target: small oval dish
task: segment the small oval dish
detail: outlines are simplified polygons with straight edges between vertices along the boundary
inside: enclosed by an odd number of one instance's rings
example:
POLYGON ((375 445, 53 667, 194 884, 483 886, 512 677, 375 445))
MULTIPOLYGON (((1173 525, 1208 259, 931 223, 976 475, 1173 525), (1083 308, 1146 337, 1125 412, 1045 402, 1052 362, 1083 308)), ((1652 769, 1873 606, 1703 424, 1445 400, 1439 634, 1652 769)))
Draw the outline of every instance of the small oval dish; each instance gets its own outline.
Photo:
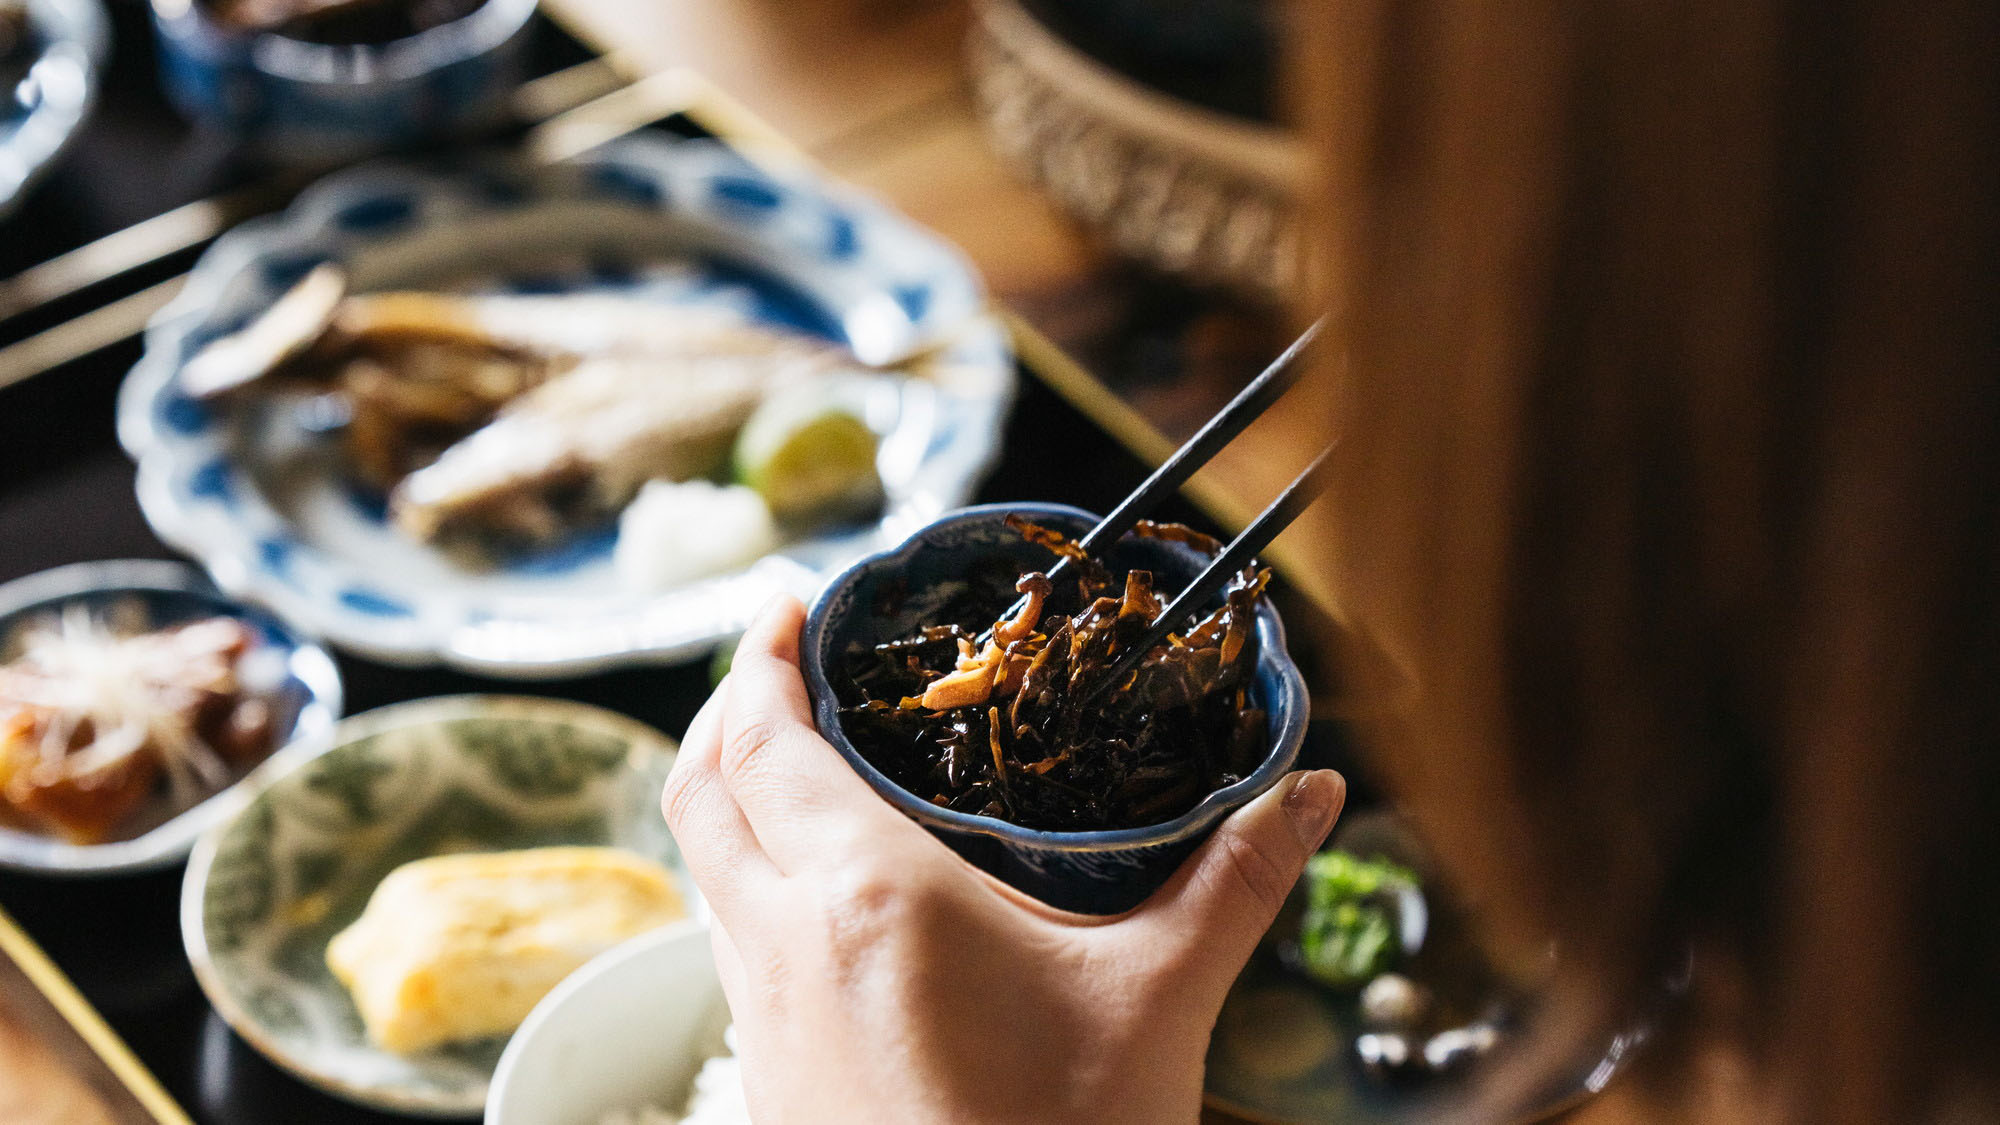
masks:
POLYGON ((523 76, 522 51, 537 0, 487 0, 460 18, 412 34, 379 42, 326 43, 230 27, 207 10, 203 0, 150 0, 163 84, 177 109, 192 121, 228 132, 269 155, 319 166, 421 141, 447 139, 495 122, 504 113, 505 97, 523 76))
POLYGON ((500 164, 442 172, 392 165, 365 167, 324 179, 282 215, 246 223, 223 237, 201 258, 180 296, 155 319, 119 400, 120 440, 140 464, 138 494, 147 521, 162 538, 195 556, 225 590, 263 604, 342 647, 391 664, 445 663, 482 674, 514 678, 567 677, 622 664, 696 659, 738 632, 774 592, 813 593, 838 567, 889 544, 970 497, 994 458, 1017 378, 1005 336, 971 267, 957 250, 878 203, 799 171, 770 172, 717 143, 636 137, 542 169, 500 164), (653 592, 620 583, 611 529, 582 529, 501 565, 476 568, 401 531, 343 464, 338 434, 313 412, 266 403, 225 410, 190 396, 183 381, 187 360, 209 342, 242 328, 322 261, 342 266, 355 292, 414 286, 482 296, 607 297, 719 312, 843 345, 864 365, 903 364, 897 377, 872 377, 864 411, 885 499, 879 517, 803 533, 744 567, 653 592))
MULTIPOLYGON (((115 612, 138 614, 140 628, 155 629, 211 617, 235 618, 249 627, 254 641, 239 670, 249 691, 271 708, 271 750, 258 768, 281 767, 314 751, 313 741, 331 728, 342 710, 342 683, 330 654, 267 613, 224 598, 198 571, 179 563, 145 560, 78 563, 0 584, 0 661, 8 660, 19 635, 29 627, 59 619, 65 609, 78 606, 97 618, 115 612)), ((161 786, 104 842, 80 845, 18 827, 0 825, 0 867, 52 875, 124 875, 168 866, 186 857, 200 833, 226 815, 234 785, 188 806, 177 806, 169 792, 161 786)))
MULTIPOLYGON (((1397 813, 1361 800, 1350 801, 1328 847, 1362 860, 1386 860, 1414 874, 1418 884, 1393 891, 1400 951, 1383 974, 1413 983, 1400 1002, 1378 1000, 1373 1008, 1359 983, 1335 988, 1309 975, 1299 961, 1298 941, 1313 874, 1305 875, 1227 995, 1203 1067, 1206 1104, 1249 1121, 1283 1123, 1333 1121, 1363 1125, 1417 1125, 1440 1121, 1540 1122, 1556 1117, 1602 1090, 1649 1038, 1668 992, 1645 998, 1638 1011, 1602 1026, 1602 1038, 1575 1038, 1576 1054, 1564 1057, 1548 1049, 1536 1019, 1553 1008, 1539 1001, 1555 992, 1563 967, 1554 959, 1503 971, 1478 944, 1475 917, 1415 832, 1397 813)), ((1354 774, 1355 763, 1338 758, 1320 763, 1354 774)))
POLYGON ((728 1014, 706 929, 675 928, 633 939, 578 969, 541 1002, 509 1042, 496 1071, 484 1119, 487 1125, 597 1125, 609 1114, 652 1107, 677 1108, 687 1104, 694 1080, 705 1060, 723 1054, 728 1014))
MULTIPOLYGON (((1079 912, 1111 915, 1132 908, 1159 886, 1223 818, 1272 786, 1295 762, 1304 739, 1308 702, 1303 678, 1287 652, 1283 624, 1267 601, 1259 606, 1253 700, 1267 712, 1269 753, 1262 765, 1239 782, 1209 794, 1187 813, 1163 824, 1137 829, 1078 832, 1035 831, 991 817, 940 808, 900 787, 864 758, 841 730, 839 698, 828 671, 849 648, 909 636, 934 620, 931 611, 958 591, 976 562, 1000 557, 1016 561, 1023 570, 1046 568, 1050 555, 1002 523, 1012 513, 1080 539, 1099 517, 1066 504, 1012 503, 966 507, 926 526, 895 549, 868 557, 846 570, 823 590, 810 609, 802 641, 807 685, 819 731, 886 800, 930 830, 975 865, 1052 906, 1079 912), (884 600, 892 583, 909 596, 884 600), (888 615, 875 612, 887 600, 897 605, 888 615)), ((1154 572, 1161 590, 1178 590, 1198 575, 1209 559, 1185 544, 1127 536, 1107 553, 1113 572, 1142 566, 1154 572)))
POLYGON ((265 1057, 310 1084, 365 1106, 423 1116, 477 1116, 504 1043, 490 1039, 403 1057, 370 1045, 354 1004, 326 965, 327 942, 356 919, 383 877, 407 861, 437 855, 564 845, 610 845, 665 864, 697 917, 701 909, 657 805, 676 748, 670 739, 638 721, 588 705, 552 699, 461 695, 392 705, 344 720, 323 742, 324 753, 256 774, 227 819, 203 836, 189 861, 180 908, 183 941, 201 987, 224 1020, 265 1057))
POLYGON ((25 0, 27 43, 20 48, 22 58, 30 58, 17 86, 8 60, 0 59, 0 217, 4 217, 23 194, 51 167, 92 109, 100 83, 100 70, 108 45, 108 21, 99 0, 25 0))

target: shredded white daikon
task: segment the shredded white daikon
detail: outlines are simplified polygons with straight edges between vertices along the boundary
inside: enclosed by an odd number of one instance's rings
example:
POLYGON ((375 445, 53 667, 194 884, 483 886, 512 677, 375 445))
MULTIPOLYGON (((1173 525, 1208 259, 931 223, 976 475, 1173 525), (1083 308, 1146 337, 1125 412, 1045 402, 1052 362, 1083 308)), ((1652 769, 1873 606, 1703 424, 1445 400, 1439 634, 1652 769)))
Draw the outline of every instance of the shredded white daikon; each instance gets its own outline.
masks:
POLYGON ((119 609, 100 618, 83 605, 69 605, 55 621, 30 626, 19 639, 20 657, 0 671, 0 701, 33 707, 47 717, 38 744, 40 764, 52 776, 87 776, 147 749, 159 756, 178 802, 190 802, 225 785, 230 778, 223 758, 194 728, 203 702, 216 694, 236 691, 234 662, 243 645, 241 625, 219 618, 161 632, 133 632, 119 628, 119 609), (73 749, 80 728, 89 741, 73 749))
POLYGON ((615 569, 630 589, 649 592, 667 590, 744 567, 780 545, 782 537, 770 511, 757 491, 739 485, 721 486, 702 480, 679 482, 649 481, 622 514, 614 556, 615 569))

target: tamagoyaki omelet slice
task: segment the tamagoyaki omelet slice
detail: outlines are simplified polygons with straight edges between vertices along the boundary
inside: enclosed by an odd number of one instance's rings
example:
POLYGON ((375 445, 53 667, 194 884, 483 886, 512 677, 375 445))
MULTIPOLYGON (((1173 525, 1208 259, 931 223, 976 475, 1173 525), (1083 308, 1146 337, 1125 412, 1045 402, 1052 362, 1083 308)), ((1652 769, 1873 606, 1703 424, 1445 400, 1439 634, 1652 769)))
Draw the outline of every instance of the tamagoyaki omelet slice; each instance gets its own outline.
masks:
POLYGON ((620 849, 604 847, 553 847, 506 852, 439 856, 410 862, 391 872, 377 887, 360 917, 330 942, 325 958, 334 975, 350 991, 372 1041, 390 1051, 409 1055, 449 1043, 510 1033, 557 983, 594 956, 629 938, 687 917, 687 910, 670 874, 661 865, 620 849))

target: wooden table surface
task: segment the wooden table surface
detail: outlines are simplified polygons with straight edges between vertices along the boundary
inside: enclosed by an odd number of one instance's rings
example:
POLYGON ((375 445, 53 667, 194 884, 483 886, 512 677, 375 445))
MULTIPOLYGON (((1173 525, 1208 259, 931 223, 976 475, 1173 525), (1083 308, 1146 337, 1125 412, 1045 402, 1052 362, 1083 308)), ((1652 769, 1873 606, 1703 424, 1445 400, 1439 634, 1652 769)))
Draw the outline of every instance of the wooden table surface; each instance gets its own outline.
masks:
MULTIPOLYGON (((1085 406, 1102 425, 1154 453, 1184 438, 1283 345, 1289 334, 1285 315, 1163 285, 1115 259, 987 148, 974 105, 962 50, 971 14, 968 0, 543 0, 570 29, 618 54, 637 71, 697 70, 837 176, 870 189, 966 249, 998 299, 1093 373, 1116 397, 1085 406)), ((1192 495, 1226 523, 1258 510, 1292 475, 1328 426, 1314 404, 1300 402, 1271 412, 1198 477, 1192 495)), ((1621 1125, 1657 1119, 1626 1086, 1616 1082, 1607 1093, 1563 1119, 1573 1125, 1621 1125)), ((1277 549, 1297 554, 1310 546, 1324 513, 1310 512, 1281 541, 1277 549)), ((1322 605, 1335 606, 1330 590, 1310 590, 1322 605)), ((1293 581, 1310 580, 1295 564, 1287 571, 1293 581)))
POLYGON ((186 1125, 158 1086, 138 1071, 140 1065, 10 917, 0 911, 0 1121, 8 1125, 186 1125))

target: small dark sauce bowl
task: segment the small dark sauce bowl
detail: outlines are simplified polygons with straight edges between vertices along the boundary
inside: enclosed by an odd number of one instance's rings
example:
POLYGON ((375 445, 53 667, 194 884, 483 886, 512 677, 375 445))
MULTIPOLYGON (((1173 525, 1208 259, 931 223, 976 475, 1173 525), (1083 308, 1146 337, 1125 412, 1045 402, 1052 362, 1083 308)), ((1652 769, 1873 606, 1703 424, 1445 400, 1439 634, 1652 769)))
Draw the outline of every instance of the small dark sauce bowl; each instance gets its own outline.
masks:
MULTIPOLYGON (((1043 570, 1054 563, 1049 551, 1027 542, 1002 522, 1011 513, 1080 539, 1099 517, 1068 505, 1013 503, 969 507, 944 515, 895 548, 858 561, 825 587, 809 610, 802 643, 802 661, 817 728, 885 800, 931 831, 971 863, 1053 907, 1082 913, 1117 914, 1138 906, 1227 815, 1268 789, 1294 765, 1304 738, 1308 712, 1306 684, 1286 649, 1283 623, 1267 601, 1259 609, 1257 661, 1251 695, 1268 716, 1268 756, 1248 777, 1208 795, 1184 815, 1154 826, 1106 831, 1060 832, 1029 829, 1002 820, 938 807, 895 784, 861 754, 843 731, 833 680, 848 649, 908 636, 933 623, 936 608, 960 589, 979 563, 1001 556, 1027 570, 1043 570), (876 612, 894 583, 904 592, 887 615, 876 612)), ((1106 560, 1114 572, 1150 568, 1162 592, 1180 590, 1201 571, 1209 559, 1185 544, 1128 536, 1112 547, 1106 560)))

